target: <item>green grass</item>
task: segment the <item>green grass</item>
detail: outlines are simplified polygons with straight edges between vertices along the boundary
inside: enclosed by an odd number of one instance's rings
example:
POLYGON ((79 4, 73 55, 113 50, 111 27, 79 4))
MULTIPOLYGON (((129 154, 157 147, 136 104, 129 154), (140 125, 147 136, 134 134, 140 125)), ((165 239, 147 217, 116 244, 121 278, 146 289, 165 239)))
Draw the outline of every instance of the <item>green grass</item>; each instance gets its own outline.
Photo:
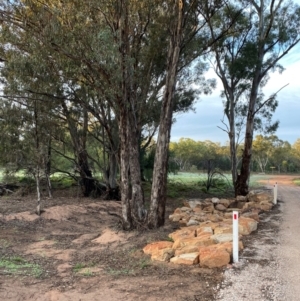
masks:
MULTIPOLYGON (((207 180, 207 174, 203 173, 180 172, 176 175, 169 175, 168 180, 168 185, 167 196, 174 199, 179 198, 183 198, 188 197, 191 195, 198 195, 203 197, 203 193, 216 196, 222 196, 226 197, 228 193, 228 195, 233 194, 234 191, 231 178, 231 174, 227 173, 223 173, 225 177, 218 177, 214 179, 214 185, 210 189, 208 193, 206 189, 205 184, 207 180)), ((250 188, 260 187, 267 184, 269 179, 273 176, 269 174, 260 174, 252 173, 250 176, 250 188), (264 183, 259 182, 264 180, 264 183)), ((300 177, 293 182, 300 186, 300 177)))
POLYGON ((0 273, 2 273, 6 275, 22 275, 33 276, 37 278, 41 276, 43 272, 42 268, 38 265, 33 263, 28 262, 24 259, 18 256, 13 256, 15 257, 1 257, 0 260, 0 273))
POLYGON ((0 239, 0 248, 6 249, 7 248, 10 246, 10 242, 4 239, 0 239))
MULTIPOLYGON (((172 174, 168 176, 169 183, 191 184, 197 184, 197 183, 205 181, 207 178, 207 174, 205 173, 200 173, 182 172, 177 173, 179 174, 174 175, 172 174)), ((250 176, 250 186, 253 187, 262 185, 258 182, 262 180, 268 181, 267 180, 273 175, 269 174, 258 174, 252 173, 250 176)), ((228 180, 231 185, 231 174, 229 173, 223 173, 224 175, 228 180)), ((297 180, 300 182, 300 179, 297 180)))
POLYGON ((78 263, 74 266, 73 271, 77 273, 81 271, 82 269, 86 267, 86 265, 82 263, 78 263))
POLYGON ((78 263, 73 267, 73 271, 76 273, 86 277, 90 277, 94 275, 93 271, 90 268, 94 266, 94 264, 92 263, 86 263, 88 264, 82 263, 78 263))
POLYGON ((232 190, 232 187, 230 179, 231 175, 227 174, 224 174, 224 177, 218 176, 213 179, 213 184, 208 193, 206 187, 207 176, 206 173, 181 172, 175 175, 169 175, 168 180, 168 189, 167 194, 169 198, 187 197, 192 194, 196 195, 201 193, 219 195, 232 190))
POLYGON ((127 268, 117 269, 109 268, 107 271, 108 274, 115 276, 126 275, 131 275, 135 273, 131 270, 127 268))
POLYGON ((184 184, 196 183, 206 178, 206 174, 202 173, 180 172, 179 172, 175 175, 173 174, 169 174, 168 177, 169 182, 179 182, 183 184, 186 183, 184 184))
POLYGON ((293 182, 298 186, 300 186, 300 179, 298 178, 296 179, 294 179, 293 182))
POLYGON ((53 188, 69 188, 75 184, 76 184, 75 180, 72 178, 68 177, 64 175, 59 174, 55 174, 51 176, 51 183, 53 188))

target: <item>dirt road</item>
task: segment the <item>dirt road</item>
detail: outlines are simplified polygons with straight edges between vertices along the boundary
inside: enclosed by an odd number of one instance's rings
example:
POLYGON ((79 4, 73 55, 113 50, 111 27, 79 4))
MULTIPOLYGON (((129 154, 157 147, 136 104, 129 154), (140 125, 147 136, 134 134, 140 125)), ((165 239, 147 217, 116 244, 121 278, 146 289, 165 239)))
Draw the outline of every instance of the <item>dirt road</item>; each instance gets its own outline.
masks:
MULTIPOLYGON (((261 229, 256 234, 251 246, 245 249, 238 264, 233 269, 225 271, 225 279, 217 295, 216 300, 231 301, 251 300, 264 301, 300 301, 300 287, 299 283, 300 275, 300 240, 299 236, 300 222, 300 187, 294 186, 289 179, 283 178, 277 178, 267 182, 271 184, 275 181, 278 182, 279 189, 278 194, 278 207, 271 214, 264 216, 260 225, 261 229)), ((273 185, 269 185, 270 189, 273 185)))
POLYGON ((277 254, 279 262, 281 280, 282 280, 284 288, 286 300, 292 301, 296 301, 300 300, 300 287, 299 283, 300 277, 300 239, 299 235, 300 227, 300 187, 288 186, 280 186, 279 191, 279 196, 282 200, 283 214, 282 224, 280 226, 280 244, 277 251, 277 254))

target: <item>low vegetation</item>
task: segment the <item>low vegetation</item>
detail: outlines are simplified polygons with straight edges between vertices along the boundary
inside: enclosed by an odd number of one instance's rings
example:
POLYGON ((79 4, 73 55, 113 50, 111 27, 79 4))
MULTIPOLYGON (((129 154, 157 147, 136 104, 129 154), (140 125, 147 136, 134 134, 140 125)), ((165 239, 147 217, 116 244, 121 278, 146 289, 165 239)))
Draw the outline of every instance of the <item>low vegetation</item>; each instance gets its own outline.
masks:
POLYGON ((41 267, 37 264, 33 263, 31 263, 27 261, 21 257, 17 256, 13 256, 15 257, 0 257, 0 273, 6 275, 12 275, 10 276, 16 275, 33 276, 37 278, 38 278, 42 275, 43 271, 41 267))

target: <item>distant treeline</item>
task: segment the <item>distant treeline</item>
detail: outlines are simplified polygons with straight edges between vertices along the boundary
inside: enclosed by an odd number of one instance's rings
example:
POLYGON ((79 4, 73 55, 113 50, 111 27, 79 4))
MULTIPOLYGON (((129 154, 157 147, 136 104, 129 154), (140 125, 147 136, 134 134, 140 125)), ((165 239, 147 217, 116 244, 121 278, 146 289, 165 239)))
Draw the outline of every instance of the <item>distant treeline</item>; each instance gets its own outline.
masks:
MULTIPOLYGON (((190 171, 207 170, 208 166, 220 169, 224 171, 228 171, 231 169, 230 152, 229 145, 222 145, 217 142, 213 142, 209 140, 203 141, 198 141, 188 138, 180 138, 179 142, 170 142, 170 163, 176 166, 176 169, 182 171, 190 171)), ((291 173, 300 171, 300 137, 292 146, 289 142, 279 139, 276 135, 267 136, 257 135, 253 142, 253 159, 251 165, 251 171, 257 172, 268 173, 276 172, 279 173, 291 172, 291 173)), ((241 159, 243 143, 237 147, 238 161, 240 164, 241 159)))

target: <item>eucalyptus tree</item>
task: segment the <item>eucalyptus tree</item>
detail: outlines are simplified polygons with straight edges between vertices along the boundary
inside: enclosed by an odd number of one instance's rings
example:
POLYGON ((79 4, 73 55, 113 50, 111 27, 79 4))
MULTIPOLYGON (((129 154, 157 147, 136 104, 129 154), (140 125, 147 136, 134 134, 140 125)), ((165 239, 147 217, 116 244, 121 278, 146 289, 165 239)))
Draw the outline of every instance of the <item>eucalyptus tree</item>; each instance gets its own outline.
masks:
MULTIPOLYGON (((49 72, 49 66, 66 79, 64 83, 66 88, 77 85, 86 89, 93 98, 73 97, 66 97, 66 101, 72 102, 79 101, 81 105, 97 116, 100 110, 95 106, 103 107, 102 104, 107 104, 118 124, 119 146, 119 160, 121 180, 121 191, 123 227, 127 229, 137 226, 145 221, 146 217, 141 180, 139 162, 139 149, 138 138, 142 128, 141 116, 150 112, 153 105, 157 100, 156 94, 160 91, 164 77, 164 64, 160 64, 166 50, 162 42, 157 48, 154 37, 159 40, 157 34, 163 32, 163 38, 167 34, 152 21, 158 18, 163 19, 160 9, 148 1, 92 1, 86 2, 71 0, 66 2, 54 1, 50 3, 43 3, 39 1, 14 1, 3 4, 1 13, 4 39, 10 34, 9 45, 15 51, 15 55, 26 51, 28 56, 33 55, 49 72), (12 27, 18 29, 19 36, 12 33, 12 27), (33 44, 38 51, 32 51, 33 44), (91 103, 90 99, 97 100, 91 103), (27 39, 31 42, 26 44, 27 39), (48 67, 45 61, 49 62, 48 67)), ((51 90, 49 94, 60 97, 60 92, 51 90)), ((8 54, 4 46, 3 52, 8 54)), ((104 126, 106 120, 101 119, 104 126)), ((6 56, 7 61, 12 58, 6 56)))
POLYGON ((248 16, 243 10, 243 5, 234 5, 230 4, 218 13, 218 18, 210 19, 209 26, 210 33, 213 39, 223 27, 229 22, 233 24, 229 33, 212 46, 212 52, 214 60, 212 62, 216 73, 220 79, 224 89, 222 93, 224 108, 224 113, 229 123, 222 121, 226 129, 222 128, 228 135, 229 139, 231 166, 231 171, 233 184, 235 184, 237 177, 237 167, 238 163, 237 156, 237 151, 243 123, 243 116, 239 115, 242 110, 241 100, 244 92, 250 87, 247 81, 247 71, 252 64, 251 60, 247 60, 243 54, 245 46, 251 27, 248 16))
POLYGON ((255 126, 255 114, 260 110, 262 106, 269 102, 275 95, 265 100, 259 101, 259 88, 267 78, 270 71, 276 69, 282 70, 282 68, 278 63, 300 40, 300 34, 299 30, 300 24, 300 7, 290 1, 274 0, 269 1, 261 0, 260 1, 250 0, 250 16, 255 30, 251 36, 249 42, 250 49, 249 53, 254 60, 254 66, 251 78, 251 87, 249 90, 249 101, 247 109, 246 129, 241 169, 236 182, 236 194, 246 195, 248 192, 248 183, 250 172, 250 166, 252 154, 252 150, 253 134, 255 126))
MULTIPOLYGON (((71 158, 73 164, 80 176, 81 180, 79 181, 84 195, 88 196, 94 188, 94 183, 88 161, 88 155, 86 149, 87 130, 88 120, 87 110, 74 103, 72 103, 67 99, 76 97, 71 81, 64 81, 63 73, 55 68, 56 59, 49 54, 49 50, 44 48, 34 37, 30 36, 27 32, 12 24, 9 31, 4 25, 1 32, 1 37, 4 42, 4 53, 6 58, 4 66, 2 67, 1 74, 4 81, 4 96, 11 101, 20 102, 27 107, 28 111, 32 110, 35 117, 36 125, 39 120, 39 131, 47 132, 48 140, 48 148, 49 160, 47 160, 48 171, 46 175, 50 186, 50 164, 51 140, 57 136, 57 132, 54 128, 61 125, 61 119, 64 119, 70 134, 75 159, 71 158), (11 41, 18 41, 18 46, 13 47, 11 41), (10 43, 11 47, 8 47, 5 41, 10 43), (45 120, 51 120, 51 124, 45 120), (34 105, 30 104, 34 101, 34 105), (38 116, 43 112, 42 116, 38 116)), ((36 148, 39 143, 40 139, 36 143, 36 148)), ((57 154, 59 150, 55 150, 57 154)))
POLYGON ((289 142, 279 139, 277 136, 273 135, 269 138, 272 144, 271 154, 271 158, 270 160, 277 168, 278 173, 280 173, 285 162, 289 161, 291 154, 292 148, 289 142))
POLYGON ((292 160, 293 158, 292 166, 297 169, 299 170, 300 164, 300 139, 298 138, 292 146, 292 160))
MULTIPOLYGON (((278 126, 278 122, 272 122, 271 117, 278 104, 276 97, 277 91, 269 97, 265 98, 261 90, 267 82, 271 71, 282 71, 283 69, 278 63, 299 41, 299 26, 300 22, 299 7, 290 1, 274 0, 267 1, 263 0, 249 0, 235 2, 227 6, 218 17, 230 23, 235 18, 236 22, 227 36, 214 45, 215 70, 222 82, 224 90, 222 95, 224 99, 224 113, 228 120, 224 130, 229 134, 232 168, 232 177, 235 188, 235 193, 244 195, 248 193, 248 183, 250 172, 250 164, 252 156, 252 145, 254 131, 264 129, 266 133, 273 133, 278 126), (238 145, 237 137, 245 137, 240 173, 237 172, 237 158, 236 154, 238 145), (245 131, 242 136, 240 130, 245 131)), ((210 32, 212 37, 221 29, 224 23, 219 20, 210 23, 210 32)))
POLYGON ((2 160, 8 172, 14 173, 21 170, 34 177, 36 183, 37 199, 37 214, 40 215, 41 211, 41 190, 40 183, 43 176, 46 180, 49 197, 52 197, 52 193, 50 177, 51 167, 51 152, 50 148, 51 138, 49 129, 52 128, 51 124, 51 120, 48 115, 48 111, 45 106, 40 106, 41 102, 37 99, 33 98, 28 98, 19 97, 17 102, 15 98, 8 97, 0 100, 2 104, 1 113, 2 116, 0 126, 2 132, 1 139, 2 160))
MULTIPOLYGON (((216 15, 216 12, 226 5, 226 1, 196 1, 174 0, 172 1, 165 1, 166 14, 169 34, 168 39, 168 47, 166 71, 166 77, 162 102, 155 160, 154 165, 153 178, 151 194, 151 202, 148 220, 149 227, 158 227, 164 224, 165 218, 166 192, 168 151, 170 140, 170 135, 172 123, 175 90, 180 84, 178 77, 182 71, 194 61, 202 57, 210 46, 223 36, 226 31, 230 28, 231 24, 227 24, 226 29, 220 31, 214 40, 208 37, 207 30, 207 22, 216 15)), ((201 87, 206 92, 205 87, 201 87)))
POLYGON ((272 142, 271 142, 269 137, 265 137, 261 135, 257 135, 253 141, 253 158, 257 163, 259 167, 261 172, 264 173, 266 172, 266 167, 270 159, 272 151, 272 142))
MULTIPOLYGON (((24 52, 28 54, 22 58, 26 61, 27 57, 33 55, 36 61, 40 61, 46 72, 55 72, 56 76, 64 76, 64 95, 66 101, 79 103, 96 117, 100 115, 99 121, 106 130, 105 121, 99 108, 109 108, 118 125, 118 157, 121 181, 122 220, 125 230, 147 223, 151 227, 158 227, 164 223, 167 164, 167 156, 176 86, 180 87, 177 75, 182 74, 192 61, 201 55, 209 43, 204 30, 206 19, 199 19, 199 9, 207 10, 211 16, 221 4, 208 1, 132 1, 118 0, 85 2, 77 0, 43 2, 34 0, 8 1, 1 5, 1 17, 4 39, 10 32, 9 47, 15 50, 15 56, 24 52), (142 187, 139 157, 139 138, 148 115, 152 116, 153 108, 161 107, 158 139, 154 169, 150 211, 148 215, 144 207, 144 199, 142 187), (73 92, 68 98, 66 92, 69 88, 79 86, 77 90, 85 89, 90 97, 85 98, 73 92), (13 36, 12 27, 18 29, 18 34, 13 36)), ((48 93, 56 97, 61 97, 61 91, 56 91, 53 86, 48 93)), ((188 98, 182 97, 183 103, 188 98)), ((6 52, 5 46, 1 51, 6 52)), ((13 58, 5 57, 8 61, 13 58)))

